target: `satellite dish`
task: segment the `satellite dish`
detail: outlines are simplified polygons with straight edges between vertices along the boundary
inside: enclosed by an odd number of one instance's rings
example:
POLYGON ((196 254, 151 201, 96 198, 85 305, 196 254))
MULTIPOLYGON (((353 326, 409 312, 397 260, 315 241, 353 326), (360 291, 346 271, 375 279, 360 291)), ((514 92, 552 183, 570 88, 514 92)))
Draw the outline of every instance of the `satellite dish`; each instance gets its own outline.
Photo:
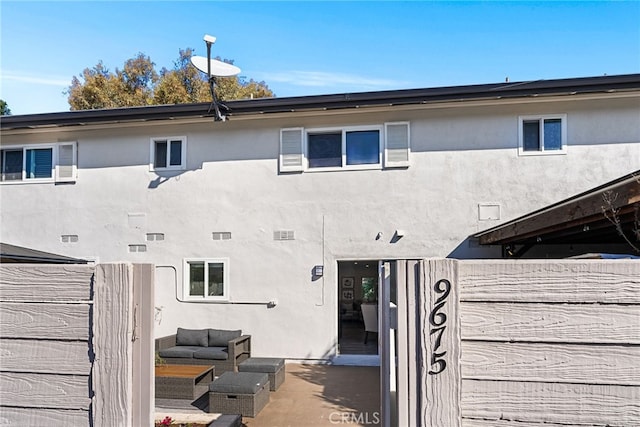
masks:
POLYGON ((231 77, 237 75, 241 72, 240 68, 228 63, 223 62, 215 59, 208 60, 207 58, 200 56, 192 56, 191 59, 192 64, 200 71, 206 74, 210 73, 211 76, 224 77, 231 77), (209 62, 210 69, 208 67, 207 62, 209 62))
MULTIPOLYGON (((212 106, 215 110, 215 121, 225 121, 226 117, 220 112, 219 103, 216 98, 215 89, 216 77, 230 77, 238 75, 241 70, 237 67, 231 64, 216 60, 211 58, 211 45, 216 42, 216 37, 209 35, 205 35, 203 39, 205 41, 207 49, 207 57, 195 56, 191 57, 191 63, 200 71, 207 74, 210 92, 212 97, 212 102, 209 111, 210 113, 212 106)), ((220 104, 222 107, 227 108, 222 104, 220 104)))

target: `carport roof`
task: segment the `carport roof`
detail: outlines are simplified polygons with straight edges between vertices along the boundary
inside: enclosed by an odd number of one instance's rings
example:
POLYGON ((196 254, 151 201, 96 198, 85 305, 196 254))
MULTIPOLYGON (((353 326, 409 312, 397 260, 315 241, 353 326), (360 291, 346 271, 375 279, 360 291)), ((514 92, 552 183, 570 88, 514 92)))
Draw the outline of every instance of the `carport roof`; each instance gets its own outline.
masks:
POLYGON ((524 245, 530 247, 536 244, 591 244, 626 243, 620 231, 635 244, 639 244, 638 228, 640 219, 640 169, 629 174, 590 190, 474 235, 481 245, 524 245), (612 220, 617 219, 619 227, 613 224, 612 220))
POLYGON ((34 263, 57 264, 86 264, 88 261, 51 253, 36 250, 27 248, 4 243, 0 243, 0 263, 34 263))

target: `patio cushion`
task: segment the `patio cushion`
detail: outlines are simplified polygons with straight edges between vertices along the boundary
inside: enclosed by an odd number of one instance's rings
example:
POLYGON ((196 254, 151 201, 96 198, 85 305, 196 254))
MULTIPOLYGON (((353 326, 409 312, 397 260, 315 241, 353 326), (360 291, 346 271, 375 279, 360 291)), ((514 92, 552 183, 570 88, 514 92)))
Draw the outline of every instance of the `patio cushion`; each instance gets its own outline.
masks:
POLYGON ((198 346, 176 346, 172 347, 158 351, 159 356, 165 358, 192 358, 195 351, 202 349, 202 347, 198 346))
POLYGON ((276 372, 284 366, 284 358, 251 357, 243 362, 239 366, 239 370, 246 372, 251 372, 274 373, 276 372))
POLYGON ((268 375, 264 373, 240 372, 225 372, 209 385, 209 392, 227 393, 231 394, 235 393, 240 394, 254 394, 263 388, 268 381, 268 375))
POLYGON ((241 330, 228 330, 212 329, 208 329, 208 346, 212 347, 217 346, 227 346, 229 341, 230 341, 241 336, 242 332, 241 330))
POLYGON ((208 343, 208 333, 207 329, 203 329, 199 330, 189 329, 177 328, 176 341, 176 346, 196 346, 207 347, 208 343))
POLYGON ((198 348, 193 354, 193 358, 200 359, 210 359, 223 360, 227 360, 228 354, 225 347, 209 347, 205 348, 198 348))

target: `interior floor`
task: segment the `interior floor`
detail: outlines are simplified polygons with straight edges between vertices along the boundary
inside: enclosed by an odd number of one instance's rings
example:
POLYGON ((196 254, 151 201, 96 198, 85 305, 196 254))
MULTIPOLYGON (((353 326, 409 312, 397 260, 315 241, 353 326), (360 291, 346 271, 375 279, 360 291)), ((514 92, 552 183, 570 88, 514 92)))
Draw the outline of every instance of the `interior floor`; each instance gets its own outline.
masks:
POLYGON ((378 354, 378 337, 377 333, 368 333, 367 342, 365 345, 365 336, 364 323, 359 320, 341 320, 340 330, 341 330, 338 342, 339 348, 338 347, 339 354, 374 355, 378 354))

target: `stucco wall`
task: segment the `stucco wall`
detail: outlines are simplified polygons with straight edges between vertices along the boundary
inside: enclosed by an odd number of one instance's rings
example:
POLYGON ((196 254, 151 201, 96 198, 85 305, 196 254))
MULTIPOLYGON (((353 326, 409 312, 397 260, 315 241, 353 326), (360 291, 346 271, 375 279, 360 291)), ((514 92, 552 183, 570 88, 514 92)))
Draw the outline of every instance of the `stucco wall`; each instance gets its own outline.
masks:
POLYGON ((2 201, 1 236, 5 242, 77 257, 97 257, 100 262, 124 261, 153 263, 160 266, 156 272, 157 336, 173 333, 177 326, 239 328, 253 336, 253 353, 260 355, 282 355, 293 358, 322 358, 335 352, 337 329, 337 260, 451 256, 466 258, 499 256, 499 248, 479 248, 465 240, 469 235, 636 170, 640 162, 640 136, 638 98, 578 101, 566 98, 522 103, 413 109, 406 106, 390 112, 339 111, 233 120, 227 122, 151 123, 128 126, 113 125, 91 130, 54 129, 44 132, 2 134, 2 144, 66 141, 78 141, 78 179, 74 185, 32 184, 0 185, 2 201), (308 127, 374 124, 400 120, 411 122, 411 167, 405 169, 278 174, 279 130, 284 127, 308 127), (232 302, 278 302, 274 309, 262 305, 181 303, 176 300, 176 280, 182 284, 182 262, 185 257, 229 257, 232 302), (566 155, 518 157, 518 114, 567 113, 569 147, 566 155), (149 171, 149 138, 176 135, 187 136, 187 171, 159 175, 149 171), (500 203, 500 221, 478 221, 478 203, 500 203), (274 241, 274 230, 295 230, 295 241, 274 241), (213 241, 212 231, 232 232, 231 240, 213 241), (147 253, 128 253, 128 244, 147 244, 147 253), (165 233, 165 241, 146 242, 145 235, 152 232, 165 233), (312 281, 311 268, 324 264, 324 277, 312 281), (60 243, 60 234, 77 234, 78 243, 60 243), (406 235, 394 244, 390 241, 396 228, 406 230, 406 235))

